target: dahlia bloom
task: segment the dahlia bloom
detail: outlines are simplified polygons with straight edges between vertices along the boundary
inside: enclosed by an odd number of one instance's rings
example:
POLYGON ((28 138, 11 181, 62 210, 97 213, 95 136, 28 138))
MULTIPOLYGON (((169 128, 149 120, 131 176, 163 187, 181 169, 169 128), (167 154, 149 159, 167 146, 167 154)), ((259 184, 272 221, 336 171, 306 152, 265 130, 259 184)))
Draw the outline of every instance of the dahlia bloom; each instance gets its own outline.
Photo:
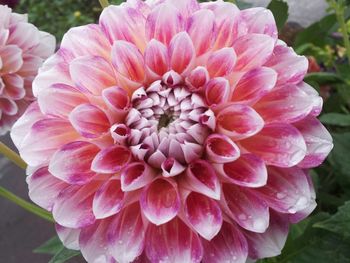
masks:
POLYGON ((289 224, 298 222, 310 214, 316 205, 314 189, 307 170, 322 163, 333 146, 331 136, 317 119, 322 107, 322 100, 314 89, 302 81, 308 67, 307 58, 298 55, 277 38, 277 29, 271 12, 263 8, 254 8, 241 11, 233 4, 220 1, 200 4, 193 0, 174 0, 148 1, 130 0, 119 6, 110 6, 103 11, 99 23, 73 28, 67 32, 57 53, 45 62, 33 84, 33 91, 38 100, 32 104, 14 126, 11 135, 22 157, 29 164, 28 173, 29 195, 34 202, 51 212, 57 224, 57 233, 66 247, 80 250, 88 262, 219 262, 239 262, 278 255, 286 239, 289 224))
POLYGON ((54 53, 55 45, 55 38, 51 35, 45 32, 40 31, 33 25, 27 22, 27 15, 21 15, 16 13, 12 13, 12 10, 6 6, 0 5, 0 136, 9 131, 13 124, 23 113, 27 107, 34 99, 32 92, 32 82, 44 60, 54 53))

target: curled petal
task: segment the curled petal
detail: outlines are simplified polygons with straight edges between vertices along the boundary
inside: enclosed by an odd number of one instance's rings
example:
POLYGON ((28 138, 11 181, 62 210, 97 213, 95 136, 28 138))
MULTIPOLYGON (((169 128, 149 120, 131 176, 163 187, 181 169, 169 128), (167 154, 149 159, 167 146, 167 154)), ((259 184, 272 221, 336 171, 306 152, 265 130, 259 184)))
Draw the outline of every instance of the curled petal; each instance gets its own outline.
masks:
POLYGON ((198 193, 192 192, 187 197, 185 203, 185 214, 187 219, 193 228, 205 239, 210 240, 218 233, 221 228, 222 222, 223 221, 222 216, 221 209, 218 203, 214 200, 204 195, 198 193))
POLYGON ((266 63, 272 55, 275 43, 274 39, 267 35, 259 34, 248 34, 241 37, 236 40, 233 47, 237 55, 237 62, 234 70, 243 71, 247 71, 255 68, 260 67, 266 63))
POLYGON ((205 89, 205 94, 208 105, 219 105, 225 102, 229 99, 230 91, 230 84, 227 79, 222 77, 217 77, 219 78, 214 78, 212 79, 206 84, 205 89))
POLYGON ((268 175, 266 167, 264 161, 260 158, 252 154, 247 153, 241 155, 238 159, 232 162, 221 164, 215 164, 214 166, 217 172, 226 180, 231 183, 242 186, 255 188, 263 186, 266 184, 268 175))
POLYGON ((180 208, 180 198, 178 193, 176 184, 174 182, 160 178, 152 182, 143 192, 141 197, 140 202, 141 207, 144 214, 152 223, 156 225, 160 225, 170 221, 176 216, 180 208))
POLYGON ((55 226, 56 231, 59 238, 64 246, 69 249, 75 250, 79 250, 79 241, 80 229, 77 229, 64 227, 56 223, 55 226))
POLYGON ((1 61, 0 66, 0 72, 3 74, 14 73, 18 71, 22 66, 23 64, 22 51, 18 46, 12 45, 7 45, 0 48, 0 55, 1 61))
POLYGON ((98 219, 103 219, 108 217, 117 213, 121 210, 123 204, 124 194, 121 188, 120 181, 114 178, 104 183, 97 191, 94 196, 93 203, 93 212, 97 220, 98 219))
POLYGON ((102 97, 108 108, 112 110, 113 112, 124 115, 126 114, 130 107, 130 99, 126 91, 122 88, 115 86, 114 86, 103 90, 102 95, 102 97))
POLYGON ((181 32, 174 36, 171 41, 169 47, 170 67, 176 72, 180 74, 190 67, 193 61, 195 56, 195 52, 193 44, 191 39, 187 33, 185 32, 181 32))
POLYGON ((164 75, 169 69, 169 60, 167 47, 162 43, 154 39, 152 39, 148 44, 145 51, 144 57, 147 68, 159 77, 160 76, 164 75))
POLYGON ((312 168, 320 165, 326 158, 330 152, 333 148, 333 141, 331 136, 325 127, 315 117, 309 116, 302 120, 294 124, 294 125, 301 133, 306 143, 307 149, 306 155, 304 159, 298 165, 299 167, 304 168, 312 168))
POLYGON ((49 171, 56 177, 71 184, 84 184, 92 180, 95 173, 91 169, 91 163, 94 158, 100 149, 95 145, 88 142, 78 141, 75 142, 69 143, 60 148, 53 156, 51 159, 49 167, 49 171))
POLYGON ((194 91, 192 92, 200 91, 205 85, 208 82, 209 78, 209 74, 206 68, 201 66, 198 66, 198 67, 191 71, 186 79, 186 83, 188 86, 189 90, 194 91))
POLYGON ((184 30, 184 21, 182 16, 180 12, 177 8, 172 5, 168 3, 163 3, 155 7, 148 16, 146 22, 146 35, 149 40, 153 39, 153 38, 167 45, 169 44, 174 35, 184 30))
MULTIPOLYGON (((12 99, 15 100, 19 100, 25 97, 26 93, 26 91, 24 87, 24 79, 17 74, 8 74, 2 76, 2 81, 3 81, 6 88, 5 93, 7 95, 12 99)), ((0 83, 0 94, 2 94, 2 88, 0 83)))
POLYGON ((317 116, 321 113, 323 104, 323 100, 321 96, 319 96, 318 92, 311 86, 304 82, 302 82, 298 84, 298 88, 304 91, 313 101, 313 107, 311 113, 309 114, 313 116, 317 116))
POLYGON ((104 112, 99 108, 91 104, 81 104, 75 108, 69 115, 69 119, 72 125, 83 137, 90 138, 95 138, 99 137, 108 131, 110 124, 108 118, 104 112))
POLYGON ((135 82, 141 83, 144 79, 145 75, 144 68, 144 60, 142 55, 135 45, 125 41, 119 40, 114 42, 112 52, 112 62, 115 69, 122 76, 135 82))
POLYGON ((275 86, 277 78, 277 73, 273 70, 269 68, 265 67, 256 68, 251 70, 244 74, 242 78, 239 81, 234 91, 231 99, 235 102, 239 102, 239 103, 252 105, 261 99, 265 95, 271 91, 275 86))
POLYGON ((109 226, 107 234, 108 240, 108 247, 110 252, 115 259, 119 262, 133 262, 142 252, 144 248, 145 242, 145 228, 142 221, 140 208, 137 202, 125 207, 125 208, 113 218, 109 226))
POLYGON ((26 182, 27 182, 29 190, 29 196, 31 200, 40 206, 47 210, 51 211, 54 204, 55 200, 61 191, 68 187, 68 184, 58 179, 48 172, 48 167, 42 167, 26 178, 26 182))
POLYGON ((210 77, 221 77, 229 75, 233 71, 236 61, 237 56, 233 48, 230 48, 226 47, 228 48, 223 48, 219 50, 212 53, 208 59, 207 64, 207 68, 210 75, 210 77))
POLYGON ((164 83, 170 87, 178 85, 181 81, 182 83, 182 76, 173 70, 170 70, 163 75, 162 79, 164 83))
POLYGON ((256 111, 250 107, 246 105, 236 104, 232 104, 219 111, 217 118, 217 130, 218 132, 226 135, 234 140, 241 140, 252 136, 258 133, 262 129, 264 125, 264 121, 256 111))
POLYGON ((110 129, 111 135, 114 141, 114 143, 123 144, 124 144, 127 139, 130 135, 130 129, 124 124, 114 124, 110 129))
POLYGON ((233 263, 245 263, 247 259, 248 251, 248 245, 245 237, 238 228, 226 222, 224 222, 219 233, 210 241, 202 240, 204 250, 203 263, 220 263, 224 262, 233 263))
POLYGON ((152 224, 148 227, 146 235, 147 242, 145 247, 147 256, 151 262, 200 262, 202 258, 203 250, 200 239, 196 233, 191 230, 188 226, 177 217, 165 224, 158 226, 152 224))
POLYGON ((213 12, 205 9, 202 9, 192 14, 192 16, 188 19, 187 24, 187 31, 192 40, 196 51, 196 55, 199 56, 203 54, 209 50, 212 46, 215 24, 215 18, 213 12))
POLYGON ((176 159, 172 158, 168 158, 162 163, 161 168, 163 172, 162 175, 166 177, 170 177, 175 176, 182 173, 186 168, 185 166, 179 163, 176 159))
POLYGON ((218 134, 213 134, 208 137, 207 137, 205 145, 206 145, 206 151, 207 159, 215 163, 226 163, 231 162, 239 158, 240 154, 240 150, 238 146, 228 137, 224 135, 218 134))
POLYGON ((233 185, 234 184, 224 184, 222 187, 223 191, 224 201, 222 201, 223 204, 231 218, 235 220, 241 227, 250 231, 258 233, 264 233, 269 225, 269 208, 266 203, 257 196, 251 191, 246 188, 233 185))
POLYGON ((183 186, 188 189, 205 195, 211 198, 218 200, 220 199, 221 190, 220 183, 216 175, 215 171, 209 162, 202 160, 197 160, 189 165, 186 172, 186 176, 184 180, 185 182, 183 186))
POLYGON ((268 165, 272 165, 280 167, 290 167, 296 165, 305 158, 307 148, 302 135, 296 128, 289 124, 276 123, 267 125, 256 135, 240 142, 244 148, 262 158, 268 165))
POLYGON ((131 191, 142 188, 152 182, 155 176, 155 173, 152 168, 145 163, 143 162, 133 162, 128 165, 122 170, 121 175, 121 187, 124 192, 131 191))
POLYGON ((113 145, 102 150, 96 155, 92 162, 91 166, 91 170, 92 170, 98 173, 115 173, 120 171, 131 159, 131 154, 130 150, 126 147, 121 145, 113 145))

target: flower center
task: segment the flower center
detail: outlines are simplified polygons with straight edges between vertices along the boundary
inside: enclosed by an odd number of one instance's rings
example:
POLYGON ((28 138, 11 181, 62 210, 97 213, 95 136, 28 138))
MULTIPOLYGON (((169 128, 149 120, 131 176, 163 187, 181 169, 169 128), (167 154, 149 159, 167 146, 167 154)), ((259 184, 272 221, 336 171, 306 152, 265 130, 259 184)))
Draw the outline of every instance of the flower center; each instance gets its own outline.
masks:
POLYGON ((146 89, 143 87, 135 91, 131 99, 132 107, 126 118, 125 123, 130 128, 130 135, 128 139, 128 143, 134 155, 137 159, 145 161, 156 168, 160 168, 167 159, 167 163, 175 161, 181 164, 186 164, 201 157, 205 140, 215 127, 215 117, 213 112, 209 109, 204 101, 198 94, 192 93, 184 86, 169 87, 160 81, 156 81, 146 89))

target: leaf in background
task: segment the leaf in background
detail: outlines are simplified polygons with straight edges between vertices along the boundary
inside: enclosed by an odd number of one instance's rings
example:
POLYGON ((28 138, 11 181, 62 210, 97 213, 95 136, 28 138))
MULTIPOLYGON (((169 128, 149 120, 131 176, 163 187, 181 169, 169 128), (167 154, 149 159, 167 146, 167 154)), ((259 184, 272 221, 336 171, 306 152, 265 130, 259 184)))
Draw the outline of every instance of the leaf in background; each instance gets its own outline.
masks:
POLYGON ((304 81, 308 83, 311 82, 317 82, 319 85, 328 84, 344 83, 344 81, 340 76, 335 73, 327 72, 318 72, 314 73, 310 73, 305 76, 304 81))
POLYGON ((237 0, 236 3, 237 6, 242 10, 242 9, 246 9, 252 7, 252 4, 244 2, 245 1, 237 0))
POLYGON ((328 114, 324 114, 320 117, 320 121, 325 124, 331 125, 335 125, 345 127, 350 126, 350 115, 343 114, 337 113, 326 113, 328 114))
POLYGON ((80 251, 70 250, 64 247, 54 255, 54 257, 48 262, 51 263, 63 263, 67 261, 67 260, 76 256, 80 255, 80 251))
POLYGON ((342 206, 338 208, 338 212, 330 217, 330 218, 324 221, 318 222, 313 225, 315 227, 324 229, 341 235, 349 239, 350 235, 350 201, 348 201, 342 206))
POLYGON ((58 251, 62 249, 63 246, 62 243, 57 236, 55 236, 47 241, 43 244, 37 248, 32 251, 35 253, 46 254, 50 254, 55 255, 58 251))
POLYGON ((281 0, 272 0, 267 7, 267 8, 271 10, 273 14, 274 15, 278 30, 281 31, 286 22, 288 18, 288 10, 289 8, 287 3, 281 0))
POLYGON ((348 177, 348 180, 350 180, 350 154, 349 156, 350 150, 350 132, 346 132, 348 133, 333 133, 332 135, 334 143, 334 148, 330 155, 329 160, 334 168, 340 172, 348 177))

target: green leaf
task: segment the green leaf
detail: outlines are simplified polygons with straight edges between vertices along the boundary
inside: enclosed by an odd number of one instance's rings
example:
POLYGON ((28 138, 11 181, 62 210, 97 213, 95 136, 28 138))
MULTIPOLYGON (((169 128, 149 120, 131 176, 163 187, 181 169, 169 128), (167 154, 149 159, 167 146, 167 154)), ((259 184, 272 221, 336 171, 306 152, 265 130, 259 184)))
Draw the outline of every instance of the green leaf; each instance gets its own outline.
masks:
POLYGON ((336 233, 345 237, 348 238, 350 237, 350 201, 348 201, 342 206, 338 208, 338 212, 328 219, 320 222, 318 222, 313 225, 315 227, 320 228, 336 233))
POLYGON ((80 255, 80 251, 70 250, 64 247, 62 247, 62 249, 55 254, 53 258, 48 262, 51 263, 63 263, 72 258, 76 256, 80 255))
POLYGON ((286 22, 288 18, 288 10, 289 8, 287 3, 281 0, 272 0, 268 6, 266 7, 271 10, 273 14, 274 15, 278 30, 281 31, 286 22))
POLYGON ((350 155, 349 156, 350 148, 350 132, 346 132, 348 133, 333 133, 332 135, 334 144, 334 148, 330 155, 329 159, 333 167, 334 167, 340 172, 345 175, 349 177, 348 179, 350 179, 350 155))
POLYGON ((310 73, 305 76, 304 81, 308 83, 311 82, 316 82, 320 85, 329 84, 344 83, 344 80, 340 76, 335 73, 325 72, 319 72, 315 73, 310 73))
POLYGON ((320 117, 320 121, 325 124, 331 125, 335 125, 345 127, 350 126, 350 115, 343 114, 337 113, 326 113, 328 114, 324 114, 320 117))
POLYGON ((49 254, 55 255, 57 252, 61 250, 63 246, 62 243, 57 236, 55 236, 47 241, 43 244, 37 248, 33 250, 34 253, 49 254))
POLYGON ((252 7, 252 4, 248 3, 245 2, 241 0, 237 0, 236 3, 236 4, 241 10, 246 9, 252 7))

